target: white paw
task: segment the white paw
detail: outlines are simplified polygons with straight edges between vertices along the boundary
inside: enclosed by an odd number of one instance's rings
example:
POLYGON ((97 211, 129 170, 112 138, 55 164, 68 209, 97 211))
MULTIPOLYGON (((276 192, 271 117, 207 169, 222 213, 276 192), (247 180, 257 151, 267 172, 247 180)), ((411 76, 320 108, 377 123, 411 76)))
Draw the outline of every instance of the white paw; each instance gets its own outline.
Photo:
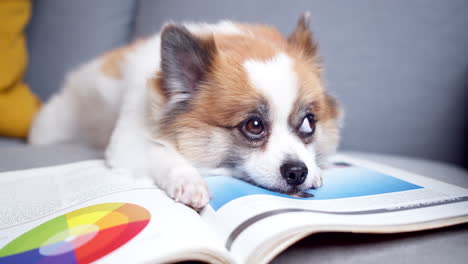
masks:
POLYGON ((321 187, 323 184, 322 173, 320 172, 315 175, 314 174, 314 178, 312 183, 312 187, 315 188, 321 187))
POLYGON ((208 187, 204 179, 201 177, 196 169, 192 167, 181 167, 183 168, 172 169, 168 176, 167 175, 169 181, 167 185, 166 190, 167 194, 171 197, 177 202, 180 202, 191 207, 195 209, 200 209, 204 207, 209 202, 210 198, 209 194, 208 187))

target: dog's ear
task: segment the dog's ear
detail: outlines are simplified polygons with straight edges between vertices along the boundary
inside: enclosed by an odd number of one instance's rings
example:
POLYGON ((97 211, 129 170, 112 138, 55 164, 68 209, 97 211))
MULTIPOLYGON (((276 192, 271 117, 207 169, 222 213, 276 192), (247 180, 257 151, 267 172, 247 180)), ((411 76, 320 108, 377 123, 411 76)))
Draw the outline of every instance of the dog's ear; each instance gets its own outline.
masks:
POLYGON ((201 81, 203 81, 213 61, 216 52, 216 48, 214 40, 212 36, 203 39, 193 35, 188 31, 186 27, 177 25, 166 25, 161 34, 161 55, 162 87, 168 96, 177 95, 184 97, 188 97, 198 88, 201 81))
POLYGON ((302 50, 307 56, 314 57, 317 55, 317 44, 313 39, 309 24, 310 24, 310 13, 306 12, 300 16, 295 29, 288 37, 288 42, 293 46, 297 48, 302 50))

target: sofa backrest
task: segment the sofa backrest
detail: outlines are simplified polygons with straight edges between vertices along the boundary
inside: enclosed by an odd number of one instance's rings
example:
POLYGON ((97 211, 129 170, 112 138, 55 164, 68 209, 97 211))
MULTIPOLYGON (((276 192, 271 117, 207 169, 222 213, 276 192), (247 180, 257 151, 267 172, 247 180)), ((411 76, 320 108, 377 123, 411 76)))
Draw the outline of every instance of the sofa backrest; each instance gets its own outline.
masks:
POLYGON ((37 94, 44 100, 59 89, 63 81, 65 73, 77 66, 110 49, 126 44, 131 38, 131 30, 137 2, 129 0, 38 0, 33 2, 33 14, 27 29, 27 39, 29 51, 29 66, 26 75, 26 81, 37 94))
POLYGON ((464 0, 440 1, 415 0, 411 1, 402 0, 384 1, 362 0, 313 1, 307 0, 286 1, 256 0, 219 1, 203 0, 140 1, 108 0, 102 1, 42 0, 35 2, 34 15, 29 31, 31 62, 27 80, 44 98, 57 89, 63 74, 73 66, 96 55, 105 50, 121 44, 129 39, 149 35, 158 31, 163 23, 169 20, 214 22, 223 19, 268 23, 275 25, 285 34, 292 30, 299 15, 308 10, 312 15, 312 25, 326 69, 326 78, 329 88, 340 100, 346 111, 341 149, 397 154, 447 161, 467 167, 468 147, 465 138, 468 131, 468 120, 466 116, 468 92, 468 6, 464 0))

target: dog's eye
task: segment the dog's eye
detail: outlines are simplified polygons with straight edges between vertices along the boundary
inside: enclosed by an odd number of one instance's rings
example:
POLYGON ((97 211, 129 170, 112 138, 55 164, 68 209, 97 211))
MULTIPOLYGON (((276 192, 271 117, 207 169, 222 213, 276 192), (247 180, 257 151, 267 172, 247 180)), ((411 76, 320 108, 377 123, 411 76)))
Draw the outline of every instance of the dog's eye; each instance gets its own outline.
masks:
POLYGON ((248 138, 253 140, 257 140, 262 138, 265 132, 265 128, 263 123, 261 119, 256 117, 254 117, 245 121, 241 127, 241 132, 248 138))
POLYGON ((305 116, 301 125, 299 129, 299 133, 301 137, 307 137, 312 136, 315 131, 316 121, 316 119, 314 115, 309 113, 305 116))

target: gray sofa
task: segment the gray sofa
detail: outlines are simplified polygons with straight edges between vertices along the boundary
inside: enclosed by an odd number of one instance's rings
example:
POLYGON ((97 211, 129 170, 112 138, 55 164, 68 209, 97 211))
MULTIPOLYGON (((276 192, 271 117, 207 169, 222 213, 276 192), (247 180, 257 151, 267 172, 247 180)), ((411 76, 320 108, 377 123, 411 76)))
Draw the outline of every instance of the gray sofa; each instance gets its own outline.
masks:
MULTIPOLYGON (((292 30, 300 13, 309 10, 312 15, 312 25, 324 62, 328 87, 339 99, 347 111, 340 151, 351 151, 355 155, 395 166, 462 186, 468 187, 468 144, 465 137, 468 132, 467 112, 468 82, 468 2, 460 0, 444 1, 408 0, 378 1, 368 0, 346 1, 270 1, 266 0, 208 1, 173 0, 169 1, 133 0, 36 0, 33 6, 33 14, 27 33, 30 58, 25 80, 44 101, 60 87, 64 74, 74 67, 110 49, 124 44, 133 39, 157 32, 164 21, 190 20, 212 22, 223 19, 269 23, 276 25, 285 34, 292 30)), ((393 262, 457 263, 468 259, 468 224, 439 230, 395 235, 321 234, 309 237, 276 258, 275 263, 318 263, 372 263, 393 262)), ((51 165, 102 157, 102 152, 71 142, 53 146, 32 147, 19 140, 0 138, 0 171, 51 165)))

